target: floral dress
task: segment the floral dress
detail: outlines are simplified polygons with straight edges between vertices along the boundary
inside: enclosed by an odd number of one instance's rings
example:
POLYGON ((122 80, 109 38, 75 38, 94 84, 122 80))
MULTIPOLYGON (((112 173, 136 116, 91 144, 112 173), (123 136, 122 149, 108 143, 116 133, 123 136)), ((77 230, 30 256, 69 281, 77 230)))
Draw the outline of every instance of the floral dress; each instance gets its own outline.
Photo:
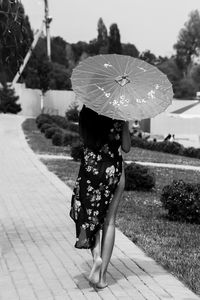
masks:
POLYGON ((109 205, 112 199, 122 173, 122 158, 120 144, 121 146, 121 140, 122 122, 118 121, 114 121, 109 133, 107 142, 101 146, 97 151, 84 146, 83 150, 84 154, 81 163, 78 176, 75 185, 72 197, 70 215, 76 225, 76 240, 75 247, 87 249, 93 247, 95 242, 95 235, 103 225, 109 205))

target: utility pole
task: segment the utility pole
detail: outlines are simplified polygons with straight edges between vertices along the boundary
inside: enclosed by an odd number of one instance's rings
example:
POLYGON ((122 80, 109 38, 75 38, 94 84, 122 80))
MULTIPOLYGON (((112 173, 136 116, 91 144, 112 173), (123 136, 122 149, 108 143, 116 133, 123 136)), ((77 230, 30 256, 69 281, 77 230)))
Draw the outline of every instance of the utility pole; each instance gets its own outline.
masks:
POLYGON ((52 17, 49 16, 49 7, 48 0, 44 0, 45 4, 45 20, 46 30, 47 46, 47 56, 49 61, 51 61, 51 48, 50 31, 50 24, 52 20, 52 17))

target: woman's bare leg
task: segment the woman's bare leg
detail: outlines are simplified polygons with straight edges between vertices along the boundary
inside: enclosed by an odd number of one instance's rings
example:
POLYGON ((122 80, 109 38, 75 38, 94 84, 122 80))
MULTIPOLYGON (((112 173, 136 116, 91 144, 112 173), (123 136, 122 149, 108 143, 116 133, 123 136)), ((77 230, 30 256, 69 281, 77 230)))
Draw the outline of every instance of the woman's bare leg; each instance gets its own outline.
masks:
POLYGON ((100 257, 101 252, 100 245, 100 230, 99 230, 96 235, 96 239, 94 247, 91 250, 91 251, 93 258, 93 264, 89 277, 89 281, 94 284, 96 284, 99 280, 99 274, 102 262, 101 255, 100 257))
POLYGON ((109 262, 112 254, 115 238, 115 223, 116 215, 119 204, 124 188, 125 183, 125 179, 124 170, 123 171, 120 180, 120 181, 115 192, 112 200, 110 204, 106 219, 104 224, 102 240, 101 254, 102 262, 99 279, 99 283, 98 281, 97 286, 99 288, 103 288, 107 286, 106 278, 106 274, 109 262))

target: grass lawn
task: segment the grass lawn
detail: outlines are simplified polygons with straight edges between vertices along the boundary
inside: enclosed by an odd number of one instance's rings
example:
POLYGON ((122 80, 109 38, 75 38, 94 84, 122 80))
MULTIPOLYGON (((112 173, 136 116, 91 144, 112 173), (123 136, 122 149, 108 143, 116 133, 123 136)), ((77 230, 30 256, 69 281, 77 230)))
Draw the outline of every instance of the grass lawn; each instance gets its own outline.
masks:
MULTIPOLYGON (((155 173, 156 179, 156 188, 151 192, 125 192, 119 208, 117 220, 117 225, 121 231, 146 252, 150 256, 177 277, 196 293, 200 296, 200 225, 168 221, 166 212, 162 207, 160 200, 160 193, 163 187, 168 184, 174 179, 182 179, 187 182, 199 182, 200 173, 196 171, 172 169, 168 168, 151 167, 150 169, 155 173)), ((69 148, 52 146, 51 141, 45 138, 37 128, 34 119, 29 119, 24 122, 23 127, 27 139, 30 146, 36 153, 61 154, 69 154, 69 148)), ((132 160, 183 164, 196 165, 200 165, 200 160, 141 149, 133 148, 125 159, 132 160)), ((77 175, 79 167, 79 162, 56 159, 47 160, 42 158, 43 163, 62 180, 72 188, 77 175)))

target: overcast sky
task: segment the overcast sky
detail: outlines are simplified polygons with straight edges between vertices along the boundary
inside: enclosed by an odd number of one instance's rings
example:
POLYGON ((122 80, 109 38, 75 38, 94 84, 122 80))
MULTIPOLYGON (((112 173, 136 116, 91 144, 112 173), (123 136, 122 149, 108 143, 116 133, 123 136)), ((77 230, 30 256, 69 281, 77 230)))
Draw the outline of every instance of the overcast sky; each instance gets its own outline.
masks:
MULTIPOLYGON (((129 43, 133 43, 137 48, 141 52, 148 49, 152 51, 154 54, 164 56, 173 54, 173 46, 176 42, 180 29, 184 27, 184 23, 188 20, 189 13, 196 9, 200 10, 200 0, 108 0, 49 0, 50 15, 54 18, 51 24, 51 36, 60 36, 70 43, 81 41, 89 41, 97 37, 97 22, 101 16, 109 32, 109 28, 112 23, 117 23, 121 36, 121 42, 129 43)), ((20 0, 24 6, 26 14, 28 15, 33 29, 38 29, 41 25, 44 13, 44 0, 20 0)))

